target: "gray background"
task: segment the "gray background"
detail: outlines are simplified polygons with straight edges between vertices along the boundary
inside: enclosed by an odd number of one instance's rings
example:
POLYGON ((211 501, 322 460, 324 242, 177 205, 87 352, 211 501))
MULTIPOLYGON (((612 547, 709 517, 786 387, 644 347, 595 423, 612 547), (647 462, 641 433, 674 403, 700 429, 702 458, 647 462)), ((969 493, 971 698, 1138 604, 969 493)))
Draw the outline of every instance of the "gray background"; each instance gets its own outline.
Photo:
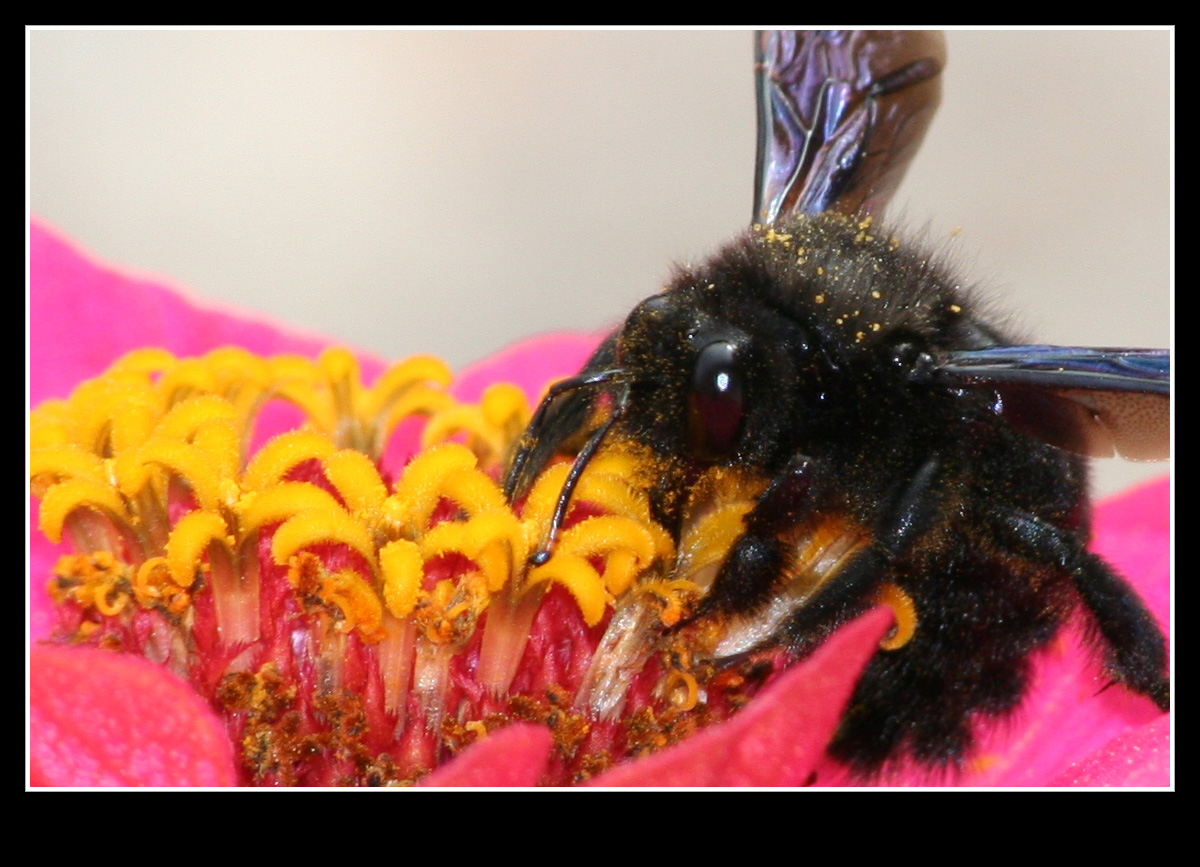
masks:
MULTIPOLYGON (((236 303, 389 357, 433 351, 459 367, 534 332, 608 327, 668 277, 670 261, 699 258, 745 226, 750 216, 754 126, 749 32, 643 32, 137 31, 35 30, 29 33, 29 208, 106 260, 170 278, 201 296, 236 303)), ((1171 334, 1171 33, 1160 31, 951 32, 943 107, 891 211, 939 242, 960 229, 950 248, 971 278, 987 286, 1031 337, 1064 344, 1168 346, 1171 334)), ((1101 462, 1097 486, 1105 492, 1167 467, 1101 462)))

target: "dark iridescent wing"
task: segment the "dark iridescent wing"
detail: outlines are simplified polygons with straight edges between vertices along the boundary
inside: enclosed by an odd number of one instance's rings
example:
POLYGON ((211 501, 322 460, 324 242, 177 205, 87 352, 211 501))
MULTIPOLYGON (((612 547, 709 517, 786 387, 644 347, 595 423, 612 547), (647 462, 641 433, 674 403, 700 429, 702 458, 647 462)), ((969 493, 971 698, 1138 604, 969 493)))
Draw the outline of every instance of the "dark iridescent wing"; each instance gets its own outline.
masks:
MULTIPOLYGON (((753 223, 781 225, 796 217, 832 210, 854 215, 876 213, 888 203, 918 147, 940 99, 940 74, 946 53, 942 34, 928 31, 763 31, 756 39, 758 142, 753 223)), ((1044 441, 1082 454, 1152 460, 1169 456, 1170 362, 1167 350, 1090 349, 1042 346, 1012 346, 949 354, 938 362, 944 372, 965 382, 986 384, 998 394, 997 410, 1017 428, 1044 441)))
POLYGON ((1168 350, 1066 347, 1038 345, 994 347, 978 350, 947 353, 940 363, 943 369, 963 375, 980 377, 990 381, 1021 382, 1072 389, 1099 389, 1115 391, 1131 391, 1170 395, 1170 355, 1168 350))
POLYGON ((764 31, 756 36, 758 141, 753 222, 771 225, 787 222, 791 216, 835 210, 850 214, 874 213, 883 208, 899 183, 926 130, 940 99, 940 73, 945 57, 944 37, 936 31, 764 31))
POLYGON ((941 372, 970 382, 988 384, 1001 396, 997 411, 1019 429, 1046 442, 1083 454, 1108 457, 1117 454, 1130 460, 1157 460, 1170 456, 1170 354, 1168 350, 1079 348, 1034 345, 994 347, 980 350, 948 353, 938 362, 941 372))

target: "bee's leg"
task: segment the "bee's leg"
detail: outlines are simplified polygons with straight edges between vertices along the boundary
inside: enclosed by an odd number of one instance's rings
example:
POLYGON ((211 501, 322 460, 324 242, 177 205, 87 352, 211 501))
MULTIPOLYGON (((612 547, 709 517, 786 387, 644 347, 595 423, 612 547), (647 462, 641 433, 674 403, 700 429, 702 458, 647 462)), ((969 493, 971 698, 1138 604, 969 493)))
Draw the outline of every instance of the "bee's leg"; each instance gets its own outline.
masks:
MULTIPOLYGON (((861 540, 854 553, 830 575, 823 575, 812 594, 797 600, 797 606, 781 625, 782 633, 771 636, 801 655, 822 642, 832 630, 862 609, 892 564, 927 528, 940 507, 934 484, 940 463, 935 457, 926 462, 895 497, 874 528, 862 528, 846 517, 843 533, 861 540)), ((767 489, 745 518, 746 531, 735 543, 707 597, 700 614, 747 613, 769 604, 794 555, 795 536, 819 521, 829 521, 829 510, 818 468, 808 457, 796 456, 767 489)))
POLYGON ((871 531, 872 542, 824 583, 787 622, 786 642, 791 649, 802 654, 820 644, 832 631, 868 606, 880 584, 891 571, 893 564, 907 553, 913 543, 927 531, 939 513, 941 505, 937 482, 941 461, 936 456, 927 460, 891 500, 889 506, 877 519, 871 531))
POLYGON ((1103 642, 1106 671, 1117 681, 1149 697, 1165 712, 1170 706, 1170 687, 1167 672, 1165 641, 1151 613, 1125 581, 1099 557, 1088 552, 1078 536, 1023 513, 1009 514, 1005 523, 1009 536, 1027 549, 1029 555, 1060 564, 1069 573, 1089 615, 1095 632, 1103 642))
POLYGON ((1075 574, 1075 582, 1086 607, 1094 617, 1096 628, 1105 641, 1107 670, 1131 688, 1151 698, 1162 711, 1170 710, 1170 683, 1166 674, 1166 649, 1163 637, 1151 614, 1123 579, 1096 555, 1087 555, 1075 574))
POLYGON ((776 579, 787 565, 790 546, 783 537, 788 530, 800 524, 814 513, 813 494, 817 472, 814 463, 806 456, 796 455, 787 467, 770 485, 744 519, 745 531, 736 541, 704 601, 698 615, 734 613, 755 609, 769 602, 776 579))

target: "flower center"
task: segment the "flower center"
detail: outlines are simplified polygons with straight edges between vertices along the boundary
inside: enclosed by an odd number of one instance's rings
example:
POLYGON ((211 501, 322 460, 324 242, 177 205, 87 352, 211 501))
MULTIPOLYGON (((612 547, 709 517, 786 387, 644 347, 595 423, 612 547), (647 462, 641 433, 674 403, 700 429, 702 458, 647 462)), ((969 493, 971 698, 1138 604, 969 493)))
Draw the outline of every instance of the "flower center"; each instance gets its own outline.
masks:
POLYGON ((241 752, 246 783, 400 783, 415 779, 487 731, 517 719, 550 724, 559 750, 549 783, 584 779, 618 758, 667 745, 739 699, 715 700, 721 681, 695 662, 685 640, 662 637, 693 610, 702 580, 736 537, 745 505, 731 504, 703 516, 693 540, 681 539, 680 560, 692 564, 681 578, 670 534, 652 521, 644 488, 631 482, 651 458, 632 449, 616 447, 593 459, 576 488, 574 506, 547 562, 531 566, 530 558, 546 537, 568 465, 552 464, 515 509, 497 485, 502 460, 529 420, 529 404, 515 386, 493 385, 476 405, 451 398, 449 371, 436 359, 414 358, 395 365, 367 388, 350 353, 330 349, 315 362, 297 357, 261 358, 237 349, 219 349, 200 359, 177 359, 162 350, 135 351, 64 400, 43 404, 31 416, 31 488, 41 500, 39 528, 54 542, 67 538, 76 552, 60 559, 48 589, 59 610, 58 638, 143 654, 190 680, 222 715, 241 752))

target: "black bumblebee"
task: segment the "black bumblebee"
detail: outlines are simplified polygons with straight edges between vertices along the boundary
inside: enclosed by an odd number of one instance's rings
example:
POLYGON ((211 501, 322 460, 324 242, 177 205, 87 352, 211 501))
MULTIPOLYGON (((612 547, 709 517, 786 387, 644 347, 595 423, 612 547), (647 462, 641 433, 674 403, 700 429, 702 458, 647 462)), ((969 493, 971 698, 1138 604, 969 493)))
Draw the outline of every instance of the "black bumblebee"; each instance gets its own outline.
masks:
MULTIPOLYGON (((815 31, 757 36, 758 154, 753 229, 701 266, 682 270, 666 290, 640 304, 577 376, 556 385, 539 408, 511 463, 507 483, 509 498, 519 498, 554 454, 577 452, 542 558, 552 546, 580 473, 601 449, 621 448, 643 454, 653 515, 682 543, 715 512, 733 503, 740 523, 716 565, 679 564, 704 591, 682 624, 667 630, 618 609, 608 630, 603 668, 630 669, 669 633, 692 632, 692 650, 719 665, 736 665, 769 647, 804 656, 843 623, 882 599, 897 611, 897 632, 872 659, 855 692, 830 750, 866 774, 903 755, 932 766, 953 766, 969 748, 972 716, 1011 711, 1026 691, 1032 652, 1045 645, 1074 611, 1084 611, 1113 680, 1169 708, 1165 642, 1152 617, 1123 580, 1087 549, 1089 522, 1084 455, 1120 453, 1138 459, 1164 457, 1169 448, 1169 353, 1018 345, 979 315, 971 295, 937 261, 882 229, 874 219, 893 193, 937 106, 944 49, 940 35, 920 32, 815 31)), ((582 691, 582 704, 602 715, 621 701, 622 680, 599 672, 582 691)))

